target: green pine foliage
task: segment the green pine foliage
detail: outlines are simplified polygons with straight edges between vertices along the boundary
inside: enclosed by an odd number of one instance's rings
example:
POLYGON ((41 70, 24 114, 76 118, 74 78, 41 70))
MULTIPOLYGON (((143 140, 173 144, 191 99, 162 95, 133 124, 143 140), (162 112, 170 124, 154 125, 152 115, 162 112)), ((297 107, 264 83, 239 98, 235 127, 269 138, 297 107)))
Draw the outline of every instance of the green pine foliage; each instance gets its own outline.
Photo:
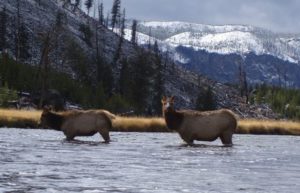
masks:
POLYGON ((114 0, 111 12, 112 17, 111 20, 111 24, 113 30, 115 28, 118 23, 119 25, 119 20, 121 16, 121 0, 114 0))
POLYGON ((213 92, 211 88, 212 87, 207 87, 209 88, 205 89, 199 93, 197 98, 196 105, 196 110, 203 111, 215 110, 216 108, 216 100, 213 92))
POLYGON ((90 10, 93 5, 93 0, 86 0, 85 3, 84 3, 88 11, 88 16, 90 11, 90 10))
MULTIPOLYGON (((84 107, 89 108, 102 108, 105 106, 105 102, 106 97, 104 93, 102 85, 100 84, 95 88, 91 86, 91 85, 81 81, 72 79, 71 77, 64 73, 54 71, 53 69, 50 69, 48 76, 49 78, 48 82, 49 88, 57 90, 63 95, 65 99, 80 104, 84 107)), ((6 85, 7 89, 14 90, 23 91, 27 91, 33 93, 39 93, 38 87, 40 89, 39 82, 36 82, 37 67, 16 63, 13 59, 6 57, 0 57, 0 71, 1 85, 6 85)), ((12 100, 16 97, 12 97, 8 100, 12 100)))
POLYGON ((280 114, 285 118, 300 120, 300 90, 298 89, 291 89, 276 87, 272 87, 265 85, 259 85, 261 86, 256 86, 255 92, 251 92, 254 93, 251 97, 251 101, 255 103, 261 104, 266 103, 271 105, 272 109, 276 112, 280 114))
POLYGON ((144 50, 140 50, 136 60, 132 61, 133 68, 132 81, 133 84, 131 89, 133 94, 132 102, 134 102, 136 108, 139 113, 141 113, 145 111, 147 106, 147 100, 149 95, 150 79, 149 81, 150 75, 150 66, 148 62, 148 59, 144 50))
POLYGON ((92 36, 93 38, 93 33, 89 25, 83 24, 84 23, 80 24, 79 29, 79 30, 82 34, 82 38, 86 43, 86 44, 90 46, 92 45, 91 40, 92 36))
POLYGON ((109 99, 105 105, 105 106, 109 111, 114 112, 120 113, 124 113, 128 112, 131 106, 127 100, 122 96, 118 94, 116 94, 109 98, 109 99))
POLYGON ((6 12, 6 8, 4 6, 0 12, 0 51, 2 51, 7 47, 6 42, 7 28, 7 24, 8 16, 6 12))
POLYGON ((81 2, 81 0, 75 0, 74 7, 73 11, 75 11, 79 6, 81 2))
POLYGON ((9 101, 12 101, 17 99, 17 91, 8 89, 8 86, 6 85, 2 86, 0 86, 0 107, 9 107, 9 101))
POLYGON ((164 83, 162 71, 163 72, 162 56, 160 50, 159 50, 157 41, 155 41, 155 43, 153 47, 154 57, 154 65, 153 74, 152 76, 154 77, 153 88, 153 98, 152 103, 154 114, 159 115, 161 115, 162 111, 161 110, 161 100, 163 95, 164 89, 163 85, 164 83))
POLYGON ((136 50, 138 54, 134 56, 127 58, 123 58, 119 61, 122 64, 120 74, 119 85, 120 89, 120 94, 135 110, 136 114, 151 115, 161 115, 161 103, 160 103, 164 88, 163 89, 164 82, 162 74, 163 69, 162 62, 162 58, 158 48, 153 50, 149 50, 137 48, 136 50))
POLYGON ((21 23, 21 24, 18 31, 19 31, 19 58, 23 61, 24 61, 30 57, 32 55, 29 52, 30 49, 29 44, 29 35, 26 28, 25 24, 21 23))

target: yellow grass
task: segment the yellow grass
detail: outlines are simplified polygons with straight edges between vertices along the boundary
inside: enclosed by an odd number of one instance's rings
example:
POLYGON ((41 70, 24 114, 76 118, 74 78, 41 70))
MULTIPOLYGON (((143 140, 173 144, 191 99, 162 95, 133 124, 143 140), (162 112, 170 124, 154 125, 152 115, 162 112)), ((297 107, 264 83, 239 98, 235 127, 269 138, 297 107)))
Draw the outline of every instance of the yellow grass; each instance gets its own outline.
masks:
POLYGON ((118 117, 114 120, 113 121, 113 131, 135 132, 170 132, 170 130, 166 128, 165 122, 163 118, 155 117, 150 118, 140 117, 118 117))
MULTIPOLYGON (((269 120, 247 120, 239 120, 238 127, 236 133, 241 134, 267 134, 290 135, 300 135, 300 122, 285 121, 269 120)), ((155 117, 150 118, 140 117, 118 117, 113 120, 113 127, 112 131, 129 132, 171 132, 166 126, 163 118, 155 117)), ((10 110, 6 109, 0 109, 0 127, 30 128, 38 128, 39 118, 40 120, 41 111, 10 110)))
POLYGON ((240 120, 238 124, 238 126, 237 133, 244 134, 273 134, 292 135, 300 135, 300 122, 287 121, 269 120, 257 120, 249 119, 247 120, 240 120))
POLYGON ((0 109, 0 127, 10 127, 25 128, 29 127, 32 128, 36 128, 38 125, 39 120, 41 115, 41 111, 28 111, 24 110, 6 109, 0 109))

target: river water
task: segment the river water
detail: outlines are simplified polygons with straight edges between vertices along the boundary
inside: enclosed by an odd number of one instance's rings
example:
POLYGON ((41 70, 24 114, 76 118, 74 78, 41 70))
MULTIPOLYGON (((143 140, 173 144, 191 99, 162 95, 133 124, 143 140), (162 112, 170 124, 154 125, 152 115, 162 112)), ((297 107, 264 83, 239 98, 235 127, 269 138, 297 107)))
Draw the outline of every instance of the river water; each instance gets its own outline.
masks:
POLYGON ((176 133, 125 133, 111 132, 112 143, 108 144, 100 143, 100 136, 96 134, 92 137, 80 137, 76 142, 68 142, 64 140, 64 136, 61 132, 46 130, 32 130, 12 129, 0 128, 0 192, 109 192, 150 193, 189 192, 193 193, 202 192, 292 192, 300 192, 300 137, 289 136, 243 135, 234 135, 234 147, 222 147, 220 140, 209 143, 199 143, 194 147, 186 146, 176 133))

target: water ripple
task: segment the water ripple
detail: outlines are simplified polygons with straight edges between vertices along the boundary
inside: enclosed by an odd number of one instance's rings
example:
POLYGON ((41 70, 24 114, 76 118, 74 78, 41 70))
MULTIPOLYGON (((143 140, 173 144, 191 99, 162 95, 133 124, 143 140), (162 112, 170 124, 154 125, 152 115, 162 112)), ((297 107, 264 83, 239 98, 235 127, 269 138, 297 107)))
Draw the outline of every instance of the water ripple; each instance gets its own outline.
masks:
POLYGON ((106 144, 99 142, 99 136, 83 137, 71 142, 65 140, 61 132, 42 130, 25 130, 0 128, 0 192, 83 192, 87 193, 110 192, 135 193, 196 192, 296 192, 300 189, 300 142, 299 137, 283 136, 271 136, 235 135, 233 141, 237 144, 232 147, 224 147, 219 140, 212 143, 198 143, 194 146, 184 145, 176 133, 111 133, 112 143, 106 144))

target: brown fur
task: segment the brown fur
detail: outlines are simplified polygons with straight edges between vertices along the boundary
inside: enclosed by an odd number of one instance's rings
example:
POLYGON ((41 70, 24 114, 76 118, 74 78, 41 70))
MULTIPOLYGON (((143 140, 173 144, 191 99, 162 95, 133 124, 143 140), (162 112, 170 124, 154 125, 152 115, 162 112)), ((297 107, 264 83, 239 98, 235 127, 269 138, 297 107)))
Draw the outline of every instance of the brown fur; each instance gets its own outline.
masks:
POLYGON ((237 120, 236 116, 232 111, 225 109, 218 110, 214 111, 210 111, 202 112, 189 110, 177 111, 174 108, 174 98, 163 98, 162 102, 163 106, 163 113, 168 128, 177 131, 181 137, 185 142, 192 145, 194 140, 205 141, 215 141, 219 136, 223 144, 228 145, 232 145, 232 136, 237 126, 237 120), (166 107, 167 103, 170 106, 166 107))
POLYGON ((100 134, 107 143, 110 141, 109 131, 111 130, 112 126, 111 118, 112 120, 116 117, 109 112, 104 110, 98 110, 80 111, 76 110, 57 113, 52 112, 46 109, 45 108, 41 116, 41 126, 47 128, 51 128, 57 130, 63 131, 68 141, 69 140, 73 140, 77 136, 91 136, 98 132, 101 133, 100 134))

